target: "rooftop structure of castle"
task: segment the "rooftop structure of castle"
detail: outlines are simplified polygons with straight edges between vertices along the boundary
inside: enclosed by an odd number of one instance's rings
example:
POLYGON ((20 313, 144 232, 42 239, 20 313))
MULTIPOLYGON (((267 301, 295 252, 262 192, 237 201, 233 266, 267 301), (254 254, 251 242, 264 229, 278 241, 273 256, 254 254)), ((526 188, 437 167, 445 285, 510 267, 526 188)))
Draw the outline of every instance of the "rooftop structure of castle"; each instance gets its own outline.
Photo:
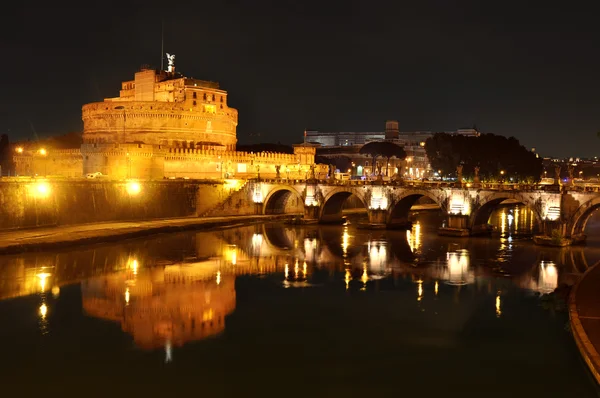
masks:
POLYGON ((85 144, 104 143, 136 143, 158 145, 178 148, 235 150, 237 140, 236 131, 238 120, 238 110, 228 107, 227 92, 219 87, 219 83, 189 78, 175 71, 174 56, 168 55, 170 68, 166 71, 143 67, 135 75, 133 80, 122 82, 118 97, 106 98, 102 101, 83 105, 82 116, 84 126, 83 139, 85 144))

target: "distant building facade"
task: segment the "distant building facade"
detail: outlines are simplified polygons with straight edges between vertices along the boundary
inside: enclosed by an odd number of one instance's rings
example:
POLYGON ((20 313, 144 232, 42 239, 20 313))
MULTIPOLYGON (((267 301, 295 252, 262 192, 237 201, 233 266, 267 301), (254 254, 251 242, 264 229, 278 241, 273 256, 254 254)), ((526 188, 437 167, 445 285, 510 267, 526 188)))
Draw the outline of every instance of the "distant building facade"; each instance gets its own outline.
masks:
MULTIPOLYGON (((323 132, 312 130, 306 130, 306 143, 319 145, 316 153, 329 158, 344 157, 350 158, 351 164, 349 168, 339 172, 352 174, 353 177, 365 177, 379 175, 379 168, 385 177, 392 177, 400 172, 403 177, 417 179, 430 177, 436 172, 431 167, 425 149, 425 141, 437 133, 429 131, 400 132, 398 120, 387 120, 384 132, 323 132), (404 148, 408 157, 403 161, 393 158, 388 160, 378 157, 373 165, 373 159, 368 156, 359 154, 360 148, 371 141, 391 141, 404 148)), ((446 131, 442 133, 457 134, 468 136, 480 136, 479 131, 474 128, 466 128, 453 131, 446 131)))

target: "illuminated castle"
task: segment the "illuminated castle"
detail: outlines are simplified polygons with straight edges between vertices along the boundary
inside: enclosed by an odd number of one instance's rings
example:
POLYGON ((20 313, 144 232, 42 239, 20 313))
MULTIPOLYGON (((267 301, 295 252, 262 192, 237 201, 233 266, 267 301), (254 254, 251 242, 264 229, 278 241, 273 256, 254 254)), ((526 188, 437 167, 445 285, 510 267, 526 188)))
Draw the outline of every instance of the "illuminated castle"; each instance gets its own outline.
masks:
POLYGON ((236 151, 238 115, 237 110, 228 106, 228 93, 220 88, 218 83, 188 78, 175 71, 174 56, 167 54, 169 66, 167 71, 144 67, 134 75, 134 79, 122 82, 119 96, 82 106, 83 142, 81 148, 66 150, 55 150, 51 148, 20 148, 15 157, 17 175, 80 177, 93 173, 116 179, 135 178, 143 179, 188 178, 199 179, 250 178, 258 176, 275 177, 278 169, 293 178, 305 178, 310 168, 314 163, 315 145, 299 145, 294 147, 294 154, 272 153, 249 153, 236 151))
POLYGON ((175 66, 171 65, 171 71, 157 71, 153 69, 145 68, 135 74, 134 80, 123 82, 119 97, 107 98, 103 101, 84 105, 82 111, 82 118, 84 123, 83 136, 84 143, 138 143, 184 148, 213 148, 217 150, 235 150, 236 140, 237 110, 227 106, 227 92, 220 89, 218 83, 187 78, 174 71, 175 66))

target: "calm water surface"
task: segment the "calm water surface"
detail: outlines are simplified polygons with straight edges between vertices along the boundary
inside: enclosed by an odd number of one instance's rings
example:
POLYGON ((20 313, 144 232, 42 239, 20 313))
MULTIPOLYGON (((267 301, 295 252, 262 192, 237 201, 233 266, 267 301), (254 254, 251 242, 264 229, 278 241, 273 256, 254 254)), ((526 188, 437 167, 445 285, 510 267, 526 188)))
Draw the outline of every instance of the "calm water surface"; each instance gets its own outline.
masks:
POLYGON ((499 230, 491 238, 440 238, 435 232, 440 223, 437 212, 420 212, 411 231, 367 231, 353 226, 304 227, 264 224, 209 232, 172 234, 108 245, 85 246, 74 250, 0 257, 0 333, 3 343, 0 379, 3 396, 59 396, 296 396, 396 396, 408 393, 423 397, 455 396, 470 397, 598 397, 597 392, 569 335, 567 314, 541 297, 563 283, 570 284, 600 258, 600 218, 596 214, 587 226, 588 246, 561 249, 538 247, 519 237, 533 228, 531 213, 526 208, 506 207, 497 210, 490 220, 499 230))

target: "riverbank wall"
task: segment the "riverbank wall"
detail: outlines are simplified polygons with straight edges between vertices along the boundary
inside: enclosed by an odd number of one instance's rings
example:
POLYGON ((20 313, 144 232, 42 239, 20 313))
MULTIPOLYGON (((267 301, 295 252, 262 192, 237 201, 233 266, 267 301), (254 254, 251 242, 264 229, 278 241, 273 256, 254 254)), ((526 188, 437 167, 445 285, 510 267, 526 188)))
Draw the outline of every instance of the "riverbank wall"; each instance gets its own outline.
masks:
MULTIPOLYGON (((200 216, 219 206, 234 194, 244 188, 244 180, 228 180, 222 181, 182 180, 135 181, 91 179, 65 179, 61 180, 43 179, 2 179, 0 183, 0 230, 8 230, 28 228, 110 222, 200 216)), ((250 215, 255 213, 255 207, 245 201, 239 201, 236 214, 250 215)))

